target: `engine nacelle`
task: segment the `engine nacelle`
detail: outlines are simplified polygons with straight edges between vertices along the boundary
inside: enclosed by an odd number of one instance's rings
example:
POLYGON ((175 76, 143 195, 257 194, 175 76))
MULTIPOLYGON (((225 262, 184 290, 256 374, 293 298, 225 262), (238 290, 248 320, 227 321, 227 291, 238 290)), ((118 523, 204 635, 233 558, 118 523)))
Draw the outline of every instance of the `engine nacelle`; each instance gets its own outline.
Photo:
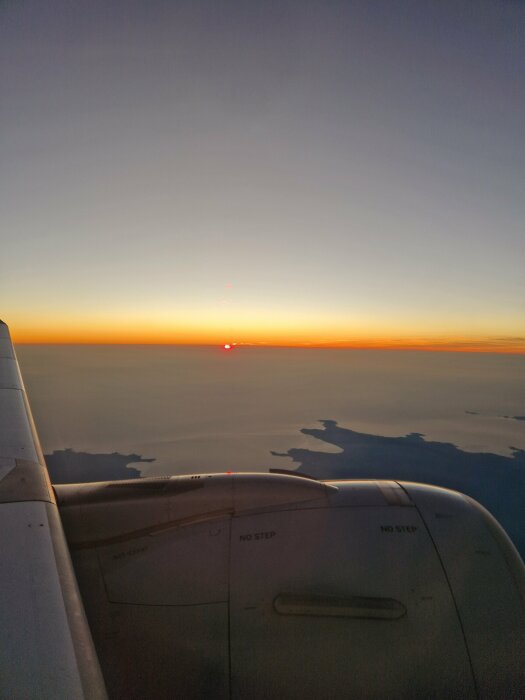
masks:
POLYGON ((291 476, 254 474, 192 476, 56 487, 57 497, 81 592, 110 695, 114 697, 255 698, 525 698, 525 568, 510 540, 489 513, 470 498, 445 489, 416 484, 373 481, 319 482, 291 476))

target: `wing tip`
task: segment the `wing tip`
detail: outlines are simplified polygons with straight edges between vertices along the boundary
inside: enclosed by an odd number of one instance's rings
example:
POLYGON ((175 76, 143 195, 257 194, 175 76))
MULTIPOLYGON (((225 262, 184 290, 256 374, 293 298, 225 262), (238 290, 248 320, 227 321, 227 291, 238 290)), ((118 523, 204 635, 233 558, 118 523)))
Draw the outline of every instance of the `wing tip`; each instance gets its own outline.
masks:
POLYGON ((10 333, 9 328, 6 322, 0 319, 0 339, 10 339, 10 333))

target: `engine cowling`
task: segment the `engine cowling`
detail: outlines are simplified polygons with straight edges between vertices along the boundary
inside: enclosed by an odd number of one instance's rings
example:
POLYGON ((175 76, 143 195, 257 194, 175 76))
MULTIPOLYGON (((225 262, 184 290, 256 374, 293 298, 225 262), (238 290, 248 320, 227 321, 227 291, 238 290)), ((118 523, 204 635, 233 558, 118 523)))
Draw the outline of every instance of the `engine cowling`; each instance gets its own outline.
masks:
POLYGON ((238 474, 193 476, 56 487, 57 498, 82 595, 110 695, 116 697, 312 698, 335 697, 378 698, 520 698, 525 696, 525 572, 522 561, 500 526, 480 505, 459 493, 424 485, 374 481, 320 482, 284 475, 238 474))

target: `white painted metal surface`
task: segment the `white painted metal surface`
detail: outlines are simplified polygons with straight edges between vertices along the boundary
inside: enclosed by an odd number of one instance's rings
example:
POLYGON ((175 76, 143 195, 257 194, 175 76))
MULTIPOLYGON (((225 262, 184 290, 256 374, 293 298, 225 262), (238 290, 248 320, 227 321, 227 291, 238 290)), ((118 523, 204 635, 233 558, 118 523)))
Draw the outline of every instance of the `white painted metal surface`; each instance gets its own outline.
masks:
POLYGON ((404 487, 416 504, 427 525, 451 587, 466 640, 480 696, 484 698, 502 698, 518 700, 525 697, 525 571, 521 560, 507 536, 492 516, 472 499, 444 489, 435 488, 431 491, 423 485, 408 484, 404 487))
POLYGON ((0 628, 2 636, 0 647, 0 698, 11 698, 96 699, 106 697, 98 662, 80 598, 53 492, 50 485, 7 326, 0 322, 0 628))
POLYGON ((352 507, 273 513, 235 518, 232 527, 230 610, 231 667, 232 699, 282 697, 282 688, 294 689, 297 698, 338 697, 406 699, 458 697, 475 698, 475 688, 460 624, 449 587, 434 547, 416 508, 394 507, 352 507), (285 595, 291 603, 283 611, 280 597, 285 595))
POLYGON ((47 508, 54 507, 43 502, 26 502, 1 504, 0 511, 1 553, 2 558, 0 626, 3 641, 0 647, 0 697, 23 697, 80 698, 84 696, 66 609, 55 556, 47 508))
POLYGON ((211 474, 72 485, 57 485, 56 490, 60 497, 61 514, 70 544, 76 548, 126 540, 143 535, 149 535, 199 522, 252 510, 309 504, 313 507, 327 504, 327 494, 337 489, 319 482, 286 476, 252 474, 246 479, 239 479, 239 475, 221 474, 211 474), (110 506, 111 517, 108 517, 108 502, 110 506))
POLYGON ((167 697, 172 691, 190 699, 208 697, 212 677, 216 697, 247 698, 329 698, 333 697, 392 698, 518 698, 524 695, 525 632, 523 566, 507 537, 485 512, 464 496, 429 486, 366 481, 320 483, 291 476, 235 474, 137 480, 134 486, 102 484, 57 487, 58 498, 87 610, 111 693, 118 696, 138 684, 143 697, 167 697), (111 643, 114 639, 142 640, 140 659, 135 648, 111 643), (143 680, 144 667, 156 668, 151 694, 143 680), (186 671, 190 667, 202 670, 202 679, 190 686, 186 671), (174 637, 165 639, 167 620, 173 625, 174 637), (227 664, 221 645, 227 639, 227 664))

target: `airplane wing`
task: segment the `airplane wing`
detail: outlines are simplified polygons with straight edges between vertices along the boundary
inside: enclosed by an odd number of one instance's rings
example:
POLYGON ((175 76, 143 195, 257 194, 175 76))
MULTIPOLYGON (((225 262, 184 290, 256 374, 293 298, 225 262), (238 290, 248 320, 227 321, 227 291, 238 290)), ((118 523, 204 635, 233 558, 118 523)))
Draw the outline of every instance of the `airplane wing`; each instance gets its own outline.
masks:
POLYGON ((1 392, 0 396, 1 516, 2 587, 8 591, 0 600, 0 623, 11 645, 1 650, 0 696, 6 668, 9 697, 104 697, 98 661, 111 698, 376 698, 525 698, 525 567, 500 525, 481 506, 462 494, 425 485, 381 481, 321 481, 282 474, 206 474, 50 487, 6 326, 2 326, 1 392))
POLYGON ((0 629, 3 637, 0 646, 0 698, 106 698, 106 693, 89 627, 86 620, 55 498, 48 476, 7 325, 0 321, 0 629))

